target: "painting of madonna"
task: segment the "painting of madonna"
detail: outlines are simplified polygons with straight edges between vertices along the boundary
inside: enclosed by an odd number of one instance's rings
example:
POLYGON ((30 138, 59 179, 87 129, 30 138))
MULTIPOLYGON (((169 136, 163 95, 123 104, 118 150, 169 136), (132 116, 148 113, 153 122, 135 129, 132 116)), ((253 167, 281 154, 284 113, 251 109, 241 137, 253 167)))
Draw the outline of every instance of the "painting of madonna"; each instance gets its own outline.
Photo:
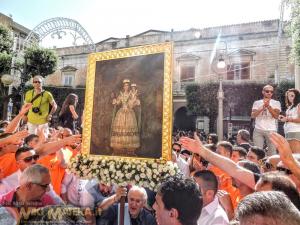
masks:
POLYGON ((122 151, 126 151, 130 155, 134 155, 135 150, 140 147, 140 134, 139 127, 141 112, 140 110, 135 110, 139 113, 137 113, 133 110, 136 108, 141 108, 139 99, 137 97, 137 91, 136 84, 130 85, 130 79, 123 79, 123 88, 117 97, 113 99, 112 103, 114 106, 112 119, 111 134, 110 145, 115 153, 122 153, 122 151))
POLYGON ((161 53, 147 55, 137 56, 109 60, 97 61, 96 65, 94 91, 92 118, 90 153, 93 155, 116 156, 121 156, 139 158, 155 158, 157 159, 162 157, 162 133, 164 82, 164 54, 161 53))

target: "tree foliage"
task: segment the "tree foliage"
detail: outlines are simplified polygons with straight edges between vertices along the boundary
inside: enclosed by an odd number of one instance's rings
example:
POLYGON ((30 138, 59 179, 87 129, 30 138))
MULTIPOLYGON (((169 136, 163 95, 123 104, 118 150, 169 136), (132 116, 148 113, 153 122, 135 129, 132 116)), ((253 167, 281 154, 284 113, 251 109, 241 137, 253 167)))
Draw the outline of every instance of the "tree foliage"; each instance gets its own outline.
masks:
POLYGON ((9 29, 4 26, 0 24, 0 75, 5 74, 3 73, 8 73, 11 65, 12 56, 12 52, 11 48, 13 44, 13 40, 10 33, 9 29))
MULTIPOLYGON (((13 40, 10 34, 10 30, 4 26, 0 24, 0 78, 1 80, 2 75, 8 73, 9 73, 12 61, 12 50, 13 40)), ((8 92, 8 88, 3 85, 5 84, 3 84, 0 79, 0 109, 7 101, 3 96, 7 96, 8 92)))
POLYGON ((5 53, 10 54, 12 51, 13 40, 11 34, 10 35, 10 30, 4 26, 0 24, 0 51, 1 53, 5 53))
POLYGON ((55 72, 57 65, 58 58, 55 52, 49 49, 45 49, 40 47, 35 46, 33 47, 27 48, 25 51, 24 57, 26 66, 26 73, 30 76, 40 75, 40 76, 44 77, 55 72))
POLYGON ((9 73, 11 65, 12 59, 12 55, 5 52, 0 52, 0 72, 1 76, 3 74, 9 73))
MULTIPOLYGON (((223 82, 224 100, 224 107, 223 105, 224 117, 229 116, 231 110, 232 115, 237 116, 250 116, 253 102, 261 98, 262 98, 262 88, 267 84, 259 83, 249 83, 251 82, 237 84, 228 82, 223 82)), ((219 84, 214 82, 215 83, 193 84, 186 86, 186 91, 187 107, 190 113, 191 114, 199 116, 205 116, 209 117, 210 121, 210 130, 214 130, 216 126, 216 121, 218 114, 218 104, 217 95, 219 84)), ((277 85, 273 85, 275 88, 274 98, 279 100, 284 107, 284 92, 290 88, 294 87, 294 83, 289 81, 284 81, 277 85)))
MULTIPOLYGON (((78 97, 78 103, 76 109, 76 111, 78 114, 80 118, 84 109, 85 95, 85 88, 81 88, 61 87, 47 86, 43 86, 44 89, 52 93, 53 96, 58 106, 58 108, 54 116, 52 121, 56 126, 58 122, 58 113, 59 113, 65 99, 66 99, 67 95, 71 93, 75 93, 78 97)), ((21 107, 20 103, 20 99, 17 95, 13 97, 14 107, 14 113, 16 114, 20 108, 21 107)), ((25 91, 24 89, 25 92, 33 88, 32 85, 28 85, 30 86, 26 86, 25 91)), ((17 89, 13 91, 17 92, 17 89)))
MULTIPOLYGON (((292 37, 293 46, 292 47, 292 55, 298 65, 300 65, 300 21, 300 0, 287 0, 286 3, 290 8, 291 12, 291 17, 289 23, 289 31, 292 37)), ((283 1, 285 0, 281 0, 283 1)))
MULTIPOLYGON (((18 95, 23 88, 24 88, 25 82, 29 80, 32 76, 39 75, 45 77, 50 74, 54 73, 56 69, 58 58, 55 52, 51 50, 42 48, 37 46, 26 48, 23 57, 16 59, 14 65, 21 74, 21 84, 18 88, 14 93, 18 95)), ((0 79, 3 74, 10 73, 12 65, 13 50, 12 48, 13 44, 13 40, 10 34, 10 30, 4 26, 0 25, 0 79)), ((11 95, 8 97, 8 88, 4 86, 0 80, 0 118, 5 115, 6 109, 6 105, 10 97, 15 97, 11 95)))
POLYGON ((203 84, 192 84, 187 86, 186 88, 187 108, 190 114, 195 115, 197 115, 206 116, 210 118, 210 129, 213 129, 217 117, 218 111, 218 104, 217 100, 216 95, 218 88, 218 84, 216 83, 207 83, 203 84))

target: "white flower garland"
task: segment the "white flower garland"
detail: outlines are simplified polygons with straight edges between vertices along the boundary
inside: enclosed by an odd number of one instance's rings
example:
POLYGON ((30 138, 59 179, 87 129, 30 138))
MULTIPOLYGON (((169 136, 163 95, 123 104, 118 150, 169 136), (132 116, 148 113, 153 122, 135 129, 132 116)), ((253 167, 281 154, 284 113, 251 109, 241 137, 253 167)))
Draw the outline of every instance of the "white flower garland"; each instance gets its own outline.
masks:
POLYGON ((173 176, 179 172, 177 165, 170 161, 158 160, 145 160, 125 158, 113 158, 107 157, 91 158, 86 155, 78 155, 72 159, 69 167, 69 171, 84 179, 89 179, 96 178, 103 183, 108 185, 115 184, 119 186, 124 186, 128 184, 136 185, 151 189, 155 191, 160 183, 162 179, 163 179, 169 176, 173 176))

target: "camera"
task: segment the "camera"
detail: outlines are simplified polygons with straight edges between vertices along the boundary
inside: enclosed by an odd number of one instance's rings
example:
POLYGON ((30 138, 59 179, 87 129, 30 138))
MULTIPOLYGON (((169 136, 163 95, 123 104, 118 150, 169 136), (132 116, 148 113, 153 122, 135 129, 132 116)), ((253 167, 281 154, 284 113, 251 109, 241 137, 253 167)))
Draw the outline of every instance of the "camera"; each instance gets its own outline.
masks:
POLYGON ((39 107, 33 107, 32 110, 32 112, 37 113, 41 112, 40 111, 39 107))

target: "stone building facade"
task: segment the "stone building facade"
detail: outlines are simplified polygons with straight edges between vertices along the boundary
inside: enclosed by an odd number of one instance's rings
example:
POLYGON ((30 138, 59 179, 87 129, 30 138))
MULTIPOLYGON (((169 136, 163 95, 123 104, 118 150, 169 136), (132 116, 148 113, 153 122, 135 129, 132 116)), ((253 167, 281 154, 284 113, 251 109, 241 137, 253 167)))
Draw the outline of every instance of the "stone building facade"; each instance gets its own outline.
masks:
POLYGON ((13 39, 14 41, 13 47, 13 51, 19 51, 23 49, 24 41, 29 33, 30 33, 30 29, 29 29, 14 21, 12 17, 11 16, 7 16, 1 13, 0 14, 0 24, 4 25, 5 26, 11 30, 13 39))
MULTIPOLYGON (((173 68, 173 97, 174 115, 186 112, 186 102, 184 88, 187 84, 204 82, 217 81, 221 73, 223 81, 246 82, 253 81, 266 83, 271 81, 275 82, 286 79, 290 80, 294 79, 294 65, 289 62, 289 56, 291 48, 291 41, 289 37, 279 29, 279 20, 263 21, 206 28, 202 29, 193 29, 182 31, 168 31, 150 30, 130 37, 122 38, 109 38, 95 44, 97 52, 129 47, 165 42, 170 41, 174 42, 173 68), (218 60, 225 60, 227 66, 222 73, 216 67, 218 60)), ((78 47, 58 48, 56 50, 59 56, 59 69, 53 74, 47 77, 46 82, 47 85, 61 86, 84 86, 86 78, 88 53, 83 45, 78 47)), ((207 118, 198 118, 197 125, 202 129, 208 132, 208 123, 207 118)), ((251 119, 247 116, 241 120, 249 120, 251 119)))

